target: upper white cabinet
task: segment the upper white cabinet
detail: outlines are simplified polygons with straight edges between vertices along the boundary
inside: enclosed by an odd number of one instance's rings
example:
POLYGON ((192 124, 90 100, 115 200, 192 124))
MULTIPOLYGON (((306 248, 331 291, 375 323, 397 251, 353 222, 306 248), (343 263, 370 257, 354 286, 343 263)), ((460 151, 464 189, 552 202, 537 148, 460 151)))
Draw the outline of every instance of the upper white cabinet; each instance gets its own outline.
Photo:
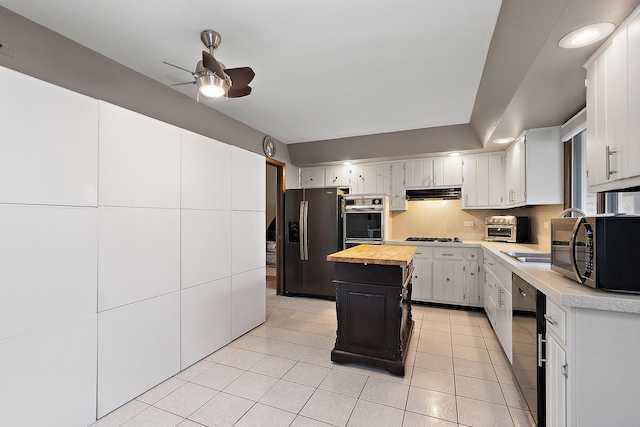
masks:
POLYGON ((371 164, 360 164, 351 166, 350 191, 351 194, 390 194, 391 190, 391 163, 373 163, 371 164))
POLYGON ((430 188, 433 184, 433 159, 419 159, 417 160, 411 160, 405 161, 405 186, 407 189, 416 188, 430 188))
POLYGON ((585 65, 587 72, 587 180, 590 192, 598 192, 626 188, 640 185, 640 124, 637 118, 640 114, 640 70, 640 16, 637 10, 585 65))
POLYGON ((350 173, 351 171, 349 166, 340 165, 342 166, 333 166, 324 168, 324 175, 325 179, 324 186, 327 187, 349 187, 350 183, 350 173))
POLYGON ((528 130, 512 144, 505 153, 506 163, 506 207, 513 207, 527 205, 556 204, 562 204, 564 200, 563 194, 563 176, 564 166, 563 147, 560 137, 560 126, 528 130))
POLYGON ((98 167, 98 101, 0 66, 0 116, 2 120, 2 137, 0 141, 0 203, 46 204, 53 205, 97 206, 98 167))
POLYGON ((110 207, 99 207, 98 260, 98 312, 179 290, 180 286, 180 209, 153 209, 110 207))
POLYGON ((67 322, 95 315, 97 291, 97 254, 98 216, 95 208, 5 205, 0 207, 0 255, 1 265, 0 272, 0 340, 39 329, 47 328, 67 322))
POLYGON ((301 188, 314 188, 321 187, 325 186, 325 169, 320 167, 316 168, 304 168, 300 169, 300 180, 301 188))
POLYGON ((406 171, 404 162, 395 162, 390 165, 391 171, 390 204, 389 210, 406 210, 407 206, 405 180, 405 175, 406 171))
POLYGON ((99 188, 99 205, 106 206, 152 207, 173 208, 180 208, 180 129, 168 124, 105 102, 100 101, 99 188))
POLYGON ((231 174, 232 161, 231 156, 232 149, 230 145, 181 129, 181 207, 193 209, 231 210, 231 198, 232 190, 230 185, 228 185, 231 174))
POLYGON ((463 159, 463 182, 462 189, 463 195, 461 205, 463 209, 476 208, 499 208, 504 206, 504 191, 505 169, 504 154, 502 152, 485 155, 483 154, 478 155, 466 156, 463 159))
POLYGON ((266 208, 266 166, 264 157, 258 154, 233 146, 232 149, 232 178, 231 182, 232 198, 232 210, 240 210, 259 211, 264 212, 266 208))
POLYGON ((455 157, 447 156, 449 157, 435 158, 433 160, 433 187, 441 187, 462 186, 462 161, 461 157, 455 157))

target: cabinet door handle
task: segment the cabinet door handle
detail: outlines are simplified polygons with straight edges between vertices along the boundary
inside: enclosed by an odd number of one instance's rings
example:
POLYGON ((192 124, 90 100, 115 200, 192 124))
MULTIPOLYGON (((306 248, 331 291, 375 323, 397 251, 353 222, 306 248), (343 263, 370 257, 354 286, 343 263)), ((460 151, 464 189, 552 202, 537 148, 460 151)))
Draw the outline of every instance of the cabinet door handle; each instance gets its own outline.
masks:
POLYGON ((606 176, 606 180, 609 180, 611 175, 617 173, 617 171, 615 170, 611 170, 611 166, 610 164, 612 155, 617 153, 617 151, 610 150, 610 146, 607 145, 605 148, 606 148, 606 173, 605 171, 606 176))
POLYGON ((542 339, 542 334, 538 334, 538 366, 542 368, 542 363, 546 363, 548 361, 547 360, 542 358, 542 344, 547 342, 546 341, 542 339))
POLYGON ((550 316, 545 313, 544 316, 545 320, 551 324, 553 325, 557 325, 557 321, 550 316))

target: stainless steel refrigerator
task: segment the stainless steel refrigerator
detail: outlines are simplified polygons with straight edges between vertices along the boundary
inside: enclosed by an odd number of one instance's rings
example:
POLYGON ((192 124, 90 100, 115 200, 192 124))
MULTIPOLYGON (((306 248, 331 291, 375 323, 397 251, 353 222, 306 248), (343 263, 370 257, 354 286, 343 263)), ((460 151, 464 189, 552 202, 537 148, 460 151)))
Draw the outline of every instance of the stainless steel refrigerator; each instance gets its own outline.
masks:
POLYGON ((285 192, 285 220, 286 228, 285 232, 284 263, 284 290, 287 295, 305 295, 335 299, 335 287, 333 283, 334 269, 333 263, 327 262, 326 255, 342 250, 342 191, 336 188, 315 188, 311 189, 290 189, 285 192))

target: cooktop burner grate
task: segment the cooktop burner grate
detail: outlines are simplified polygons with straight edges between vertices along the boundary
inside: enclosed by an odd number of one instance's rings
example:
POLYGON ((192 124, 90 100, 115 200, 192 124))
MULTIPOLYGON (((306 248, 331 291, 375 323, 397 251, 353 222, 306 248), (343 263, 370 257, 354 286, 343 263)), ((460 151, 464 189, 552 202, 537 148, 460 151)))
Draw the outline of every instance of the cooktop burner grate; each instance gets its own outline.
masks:
POLYGON ((407 241, 433 242, 447 242, 462 243, 460 239, 457 237, 450 238, 446 237, 412 237, 414 236, 404 239, 407 241))

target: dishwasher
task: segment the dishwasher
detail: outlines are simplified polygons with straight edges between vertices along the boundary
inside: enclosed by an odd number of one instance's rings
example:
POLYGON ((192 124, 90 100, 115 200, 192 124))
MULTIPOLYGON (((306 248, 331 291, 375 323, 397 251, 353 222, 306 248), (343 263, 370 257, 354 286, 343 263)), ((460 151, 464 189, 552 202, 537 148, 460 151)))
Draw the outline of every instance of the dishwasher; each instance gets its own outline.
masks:
POLYGON ((526 405, 531 412, 538 427, 545 427, 545 376, 543 360, 546 326, 544 316, 546 305, 546 296, 513 272, 512 282, 512 367, 516 385, 520 390, 525 399, 526 405))

